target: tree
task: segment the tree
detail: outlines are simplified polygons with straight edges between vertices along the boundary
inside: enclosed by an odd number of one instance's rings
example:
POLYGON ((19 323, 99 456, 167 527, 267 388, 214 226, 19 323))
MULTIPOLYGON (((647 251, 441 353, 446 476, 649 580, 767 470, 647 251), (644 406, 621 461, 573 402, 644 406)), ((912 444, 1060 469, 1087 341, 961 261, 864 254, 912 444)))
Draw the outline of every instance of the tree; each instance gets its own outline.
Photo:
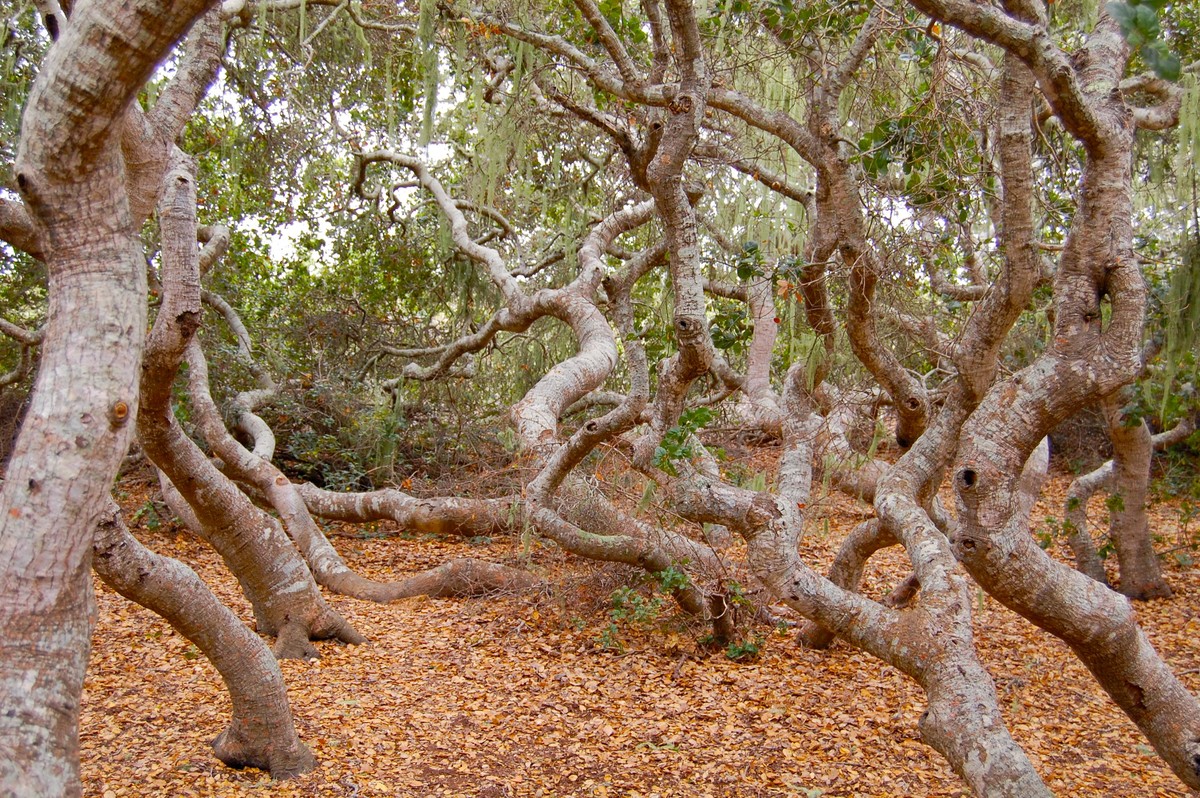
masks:
MULTIPOLYGON (((127 171, 121 152, 123 128, 141 121, 129 106, 159 60, 206 8, 206 3, 130 4, 117 16, 100 3, 81 3, 69 21, 53 2, 44 5, 47 28, 54 40, 28 99, 14 174, 25 207, 5 199, 7 215, 19 232, 5 239, 18 244, 29 234, 44 254, 49 278, 49 312, 32 401, 15 443, 0 498, 0 546, 6 563, 0 605, 4 628, 0 694, 7 709, 0 724, 0 782, 6 792, 50 795, 77 792, 76 714, 89 641, 91 536, 118 464, 128 445, 137 406, 136 382, 145 317, 144 266, 134 244, 140 220, 126 190, 127 171)), ((161 111, 163 130, 173 122, 166 107, 161 111)))
MULTIPOLYGON (((1134 155, 1138 131, 1171 128, 1179 119, 1178 60, 1158 32, 1158 7, 1117 5, 1053 18, 1039 1, 992 7, 950 0, 841 7, 737 0, 702 10, 683 0, 621 4, 578 0, 526 9, 423 3, 413 10, 338 3, 229 3, 229 91, 205 107, 186 136, 202 156, 199 177, 230 188, 198 203, 202 212, 282 235, 300 214, 312 225, 283 264, 270 263, 251 233, 195 228, 195 207, 159 214, 160 305, 141 374, 138 436, 177 515, 223 554, 280 656, 315 656, 317 638, 361 639, 321 598, 320 587, 373 601, 539 587, 542 580, 500 564, 463 561, 385 584, 352 573, 314 520, 322 516, 477 532, 527 527, 578 556, 642 568, 721 641, 737 639, 737 604, 781 602, 808 620, 801 640, 826 646, 834 635, 903 670, 929 697, 919 729, 977 795, 1049 795, 1048 787, 1004 725, 993 681, 973 650, 971 581, 1071 647, 1186 784, 1200 788, 1198 705, 1145 640, 1124 598, 1049 557, 1028 535, 1029 516, 1048 468, 1047 433, 1086 404, 1105 403, 1115 440, 1150 430, 1121 424, 1124 391, 1142 371, 1146 291, 1135 250, 1134 155), (445 381, 501 396, 521 468, 507 495, 416 498, 395 485, 362 494, 292 483, 277 452, 275 403, 333 379, 360 402, 362 381, 391 395, 385 417, 395 426, 409 398, 445 381), (816 480, 870 501, 876 516, 853 531, 827 579, 797 555, 816 480), (777 489, 735 483, 703 441, 717 414, 783 445, 777 489), (618 452, 675 522, 665 523, 617 501, 588 467, 601 451, 618 452), (889 546, 903 546, 913 571, 885 603, 856 592, 869 556, 889 546), (174 408, 173 381, 186 359, 188 429, 174 408), (226 322, 199 341, 202 302, 226 322), (936 494, 952 478, 959 512, 947 514, 936 494), (897 444, 893 463, 875 456, 883 437, 897 444), (218 469, 187 434, 193 431, 222 460, 218 469), (211 384, 209 359, 228 365, 211 384), (200 279, 227 246, 226 263, 200 279)), ((195 102, 171 102, 173 78, 149 112, 123 109, 173 38, 168 36, 112 108, 127 153, 161 134, 156 163, 123 182, 117 159, 104 197, 130 196, 121 241, 127 255, 176 150, 157 124, 160 105, 179 131, 195 102)), ((7 220, 3 238, 49 266, 51 309, 45 341, 14 322, 3 329, 26 349, 40 345, 39 382, 3 490, 33 491, 34 430, 60 430, 37 402, 57 385, 57 238, 7 220)), ((288 775, 309 765, 288 723, 245 732, 218 754, 288 775)), ((9 202, 4 219, 63 218, 19 164, 25 205, 9 202)), ((1113 533, 1153 565, 1135 488, 1126 488, 1129 534, 1113 533)), ((77 499, 81 546, 100 510, 111 468, 77 499)), ((116 345, 129 391, 142 344, 136 323, 116 345)), ((163 595, 141 597, 166 611, 189 582, 163 563, 163 595)), ((144 314, 142 261, 132 258, 128 308, 144 314)), ((128 440, 124 430, 93 468, 114 467, 128 440)), ((108 522, 102 551, 137 550, 108 522)), ((86 549, 68 564, 77 591, 85 591, 86 549)), ((257 684, 280 687, 253 644, 257 684)), ((197 636, 224 619, 172 620, 197 636)), ((111 406, 110 425, 123 429, 133 398, 111 406)), ((53 25, 71 31, 90 19, 90 5, 53 25)), ((1144 480, 1149 466, 1126 456, 1129 472, 1144 480)))

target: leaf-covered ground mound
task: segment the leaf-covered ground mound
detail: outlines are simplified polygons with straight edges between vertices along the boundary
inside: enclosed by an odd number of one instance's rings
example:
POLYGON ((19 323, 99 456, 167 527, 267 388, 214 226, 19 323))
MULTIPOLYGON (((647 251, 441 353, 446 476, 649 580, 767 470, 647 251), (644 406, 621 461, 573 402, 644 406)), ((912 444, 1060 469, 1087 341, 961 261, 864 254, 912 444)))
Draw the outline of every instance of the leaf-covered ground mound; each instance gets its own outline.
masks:
MULTIPOLYGON (((414 599, 383 606, 333 596, 331 600, 372 642, 358 647, 322 643, 319 662, 282 662, 299 731, 320 762, 317 771, 288 783, 272 782, 262 771, 232 771, 214 760, 208 745, 228 721, 228 700, 215 669, 163 621, 96 584, 99 609, 81 719, 84 794, 93 796, 642 796, 960 796, 968 793, 940 757, 919 740, 915 724, 924 705, 920 691, 896 670, 841 643, 822 653, 796 647, 792 630, 752 628, 742 651, 709 650, 668 602, 658 609, 648 586, 570 559, 531 540, 407 539, 382 526, 333 529, 335 542, 352 567, 384 580, 463 556, 530 564, 556 585, 549 593, 474 600, 414 599), (612 594, 628 583, 639 598, 612 618, 612 594)), ((1188 794, 1063 645, 979 593, 974 615, 978 649, 995 678, 1010 729, 1052 789, 1061 796, 1182 796, 1188 794)), ((1184 557, 1166 557, 1174 599, 1137 605, 1138 615, 1154 643, 1192 690, 1200 690, 1200 572, 1184 557)), ((189 563, 248 622, 250 609, 214 553, 193 537, 142 512, 134 530, 151 548, 189 563)), ((868 508, 831 496, 817 507, 804 544, 809 562, 828 564, 837 543, 868 508)), ((1177 508, 1162 504, 1153 516, 1161 550, 1189 542, 1194 532, 1177 508)), ((907 573, 899 550, 876 557, 865 590, 882 597, 907 573)), ((1054 477, 1034 515, 1042 534, 1050 533, 1069 479, 1054 477)), ((125 505, 133 516, 147 495, 131 487, 125 505)), ((1053 542, 1055 554, 1068 557, 1062 542, 1053 542)))

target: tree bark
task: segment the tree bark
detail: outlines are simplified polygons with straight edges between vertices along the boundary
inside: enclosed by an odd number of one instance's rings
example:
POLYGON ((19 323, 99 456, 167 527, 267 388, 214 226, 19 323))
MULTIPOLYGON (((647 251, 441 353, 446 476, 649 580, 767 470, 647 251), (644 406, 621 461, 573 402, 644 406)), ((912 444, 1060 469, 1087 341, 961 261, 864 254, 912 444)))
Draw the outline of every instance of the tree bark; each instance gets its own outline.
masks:
MULTIPOLYGON (((919 724, 923 739, 941 753, 977 795, 1025 798, 1050 795, 1025 754, 1008 733, 999 709, 993 682, 974 655, 969 613, 933 612, 920 606, 900 613, 842 588, 808 568, 797 555, 799 531, 803 524, 802 511, 791 502, 700 479, 680 486, 679 512, 687 518, 724 523, 744 536, 752 568, 773 596, 801 614, 912 677, 925 691, 930 703, 919 724)), ((961 600, 965 579, 948 575, 958 591, 942 590, 961 600)), ((928 580, 936 589, 939 576, 935 571, 928 580)))
POLYGON ((210 3, 199 0, 172 3, 133 0, 118 7, 106 3, 82 1, 50 49, 32 89, 24 115, 15 175, 28 211, 40 233, 49 276, 48 327, 30 408, 16 440, 0 499, 0 707, 0 794, 49 796, 78 794, 78 707, 89 644, 92 597, 89 575, 92 533, 112 479, 130 441, 137 407, 137 374, 145 326, 145 268, 130 211, 119 144, 120 118, 156 65, 210 3))
POLYGON ((270 772, 275 779, 286 779, 312 770, 316 763, 307 747, 297 737, 282 675, 271 650, 219 601, 193 570, 179 561, 150 552, 129 532, 114 502, 102 516, 93 545, 93 569, 111 589, 163 617, 215 665, 231 695, 233 716, 227 729, 212 742, 217 757, 232 768, 256 767, 270 772))
MULTIPOLYGON (((1109 460, 1096 469, 1075 479, 1069 487, 1064 509, 1064 520, 1069 544, 1075 557, 1077 570, 1103 584, 1108 584, 1103 563, 1090 536, 1087 509, 1088 500, 1098 491, 1113 492, 1115 460, 1109 460)), ((1157 451, 1186 439, 1194 429, 1194 420, 1184 419, 1171 429, 1151 436, 1151 448, 1157 451)))
POLYGON ((205 537, 222 556, 253 606, 260 632, 277 636, 276 654, 281 657, 318 657, 309 640, 333 637, 353 644, 364 640, 339 614, 327 606, 309 571, 274 518, 257 508, 230 480, 219 472, 180 428, 171 406, 171 386, 187 348, 200 346, 193 338, 200 322, 199 252, 196 245, 195 197, 190 165, 179 161, 167 176, 160 212, 163 244, 163 302, 148 340, 141 382, 142 413, 138 417, 138 432, 145 453, 166 476, 190 506, 205 537))
POLYGON ((332 520, 360 522, 391 520, 407 532, 456 535, 466 537, 515 533, 524 519, 520 498, 516 496, 494 499, 478 499, 451 497, 417 498, 397 489, 389 488, 363 493, 339 493, 323 489, 309 483, 301 483, 295 487, 310 513, 332 520))
MULTIPOLYGON (((861 582, 866 563, 872 555, 883 548, 898 545, 899 541, 881 525, 877 518, 859 524, 843 541, 828 574, 828 579, 837 586, 852 592, 857 592, 861 582)), ((829 647, 835 639, 834 633, 812 621, 806 621, 797 636, 797 642, 809 648, 822 649, 829 647)))
POLYGON ((1119 566, 1119 588, 1121 593, 1133 599, 1142 600, 1171 597, 1172 592, 1162 573, 1158 558, 1153 548, 1146 505, 1153 447, 1151 433, 1144 419, 1131 423, 1122 410, 1122 406, 1129 397, 1129 392, 1123 391, 1106 398, 1103 407, 1113 448, 1113 466, 1110 491, 1111 508, 1109 534, 1116 550, 1119 566))
POLYGON ((1091 538, 1088 521, 1087 504, 1092 495, 1101 490, 1107 490, 1113 475, 1113 461, 1109 460, 1096 469, 1073 480, 1068 490, 1064 510, 1064 524, 1068 542, 1073 552, 1077 570, 1105 586, 1109 585, 1104 564, 1091 538))
POLYGON ((1031 68, 1063 124, 1084 146, 1086 154, 1078 205, 1055 277, 1054 336, 1048 351, 1031 365, 991 388, 962 432, 954 475, 960 525, 953 539, 955 554, 975 579, 990 595, 1066 642, 1184 783, 1200 789, 1200 702, 1183 687, 1140 630, 1128 601, 1087 577, 1051 559, 1028 535, 1027 524, 1013 513, 1019 502, 1017 482, 1025 459, 1043 437, 1069 415, 1125 386, 1140 372, 1146 289, 1133 248, 1130 174, 1133 144, 1133 117, 1121 94, 1098 88, 1118 84, 1129 57, 1129 48, 1116 22, 1105 11, 1082 49, 1069 58, 1054 47, 1027 47, 1038 29, 993 8, 947 0, 912 0, 922 10, 1008 48, 1031 68), (1110 301, 1107 324, 1103 324, 1102 298, 1110 301))

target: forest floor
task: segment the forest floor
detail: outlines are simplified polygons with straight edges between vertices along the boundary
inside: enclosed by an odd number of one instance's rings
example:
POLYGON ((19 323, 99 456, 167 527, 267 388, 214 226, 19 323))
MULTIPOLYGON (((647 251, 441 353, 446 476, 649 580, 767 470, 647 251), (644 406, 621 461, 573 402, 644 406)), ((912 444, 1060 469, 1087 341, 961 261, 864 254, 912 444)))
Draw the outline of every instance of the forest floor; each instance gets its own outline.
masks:
MULTIPOLYGON (((85 796, 635 796, 962 796, 968 793, 938 754, 920 742, 916 722, 925 705, 920 690, 896 670, 840 642, 826 652, 798 648, 793 632, 763 627, 750 632, 760 654, 736 660, 702 645, 703 630, 686 624, 628 574, 579 563, 534 540, 406 538, 382 525, 330 530, 348 564, 377 579, 395 578, 461 556, 528 564, 545 574, 553 587, 544 594, 464 600, 418 598, 381 606, 335 596, 329 599, 371 642, 362 646, 320 643, 321 660, 281 662, 300 735, 319 760, 317 771, 290 782, 273 782, 260 770, 228 770, 213 757, 209 744, 228 720, 229 704, 218 675, 204 657, 156 616, 96 583, 99 610, 81 717, 82 772, 85 796), (639 589, 638 611, 612 617, 612 593, 626 583, 639 589)), ((995 679, 1009 727, 1055 793, 1064 796, 1183 796, 1189 794, 1064 646, 979 592, 974 614, 977 648, 995 679)), ((1151 640, 1193 692, 1200 690, 1200 570, 1185 556, 1164 558, 1175 598, 1137 605, 1137 613, 1151 640)), ((143 543, 192 565, 227 604, 249 622, 250 609, 216 555, 195 538, 145 511, 148 487, 125 485, 126 516, 143 543)), ((863 504, 829 495, 811 509, 804 556, 824 569, 845 532, 869 513, 863 504)), ((1153 522, 1163 550, 1200 537, 1200 524, 1165 503, 1154 508, 1153 522)), ((876 556, 864 589, 878 598, 907 573, 899 550, 876 556)), ((1047 517, 1060 517, 1068 476, 1054 476, 1034 514, 1036 531, 1048 532, 1047 517)), ((1065 543, 1054 541, 1051 552, 1070 563, 1065 543)))

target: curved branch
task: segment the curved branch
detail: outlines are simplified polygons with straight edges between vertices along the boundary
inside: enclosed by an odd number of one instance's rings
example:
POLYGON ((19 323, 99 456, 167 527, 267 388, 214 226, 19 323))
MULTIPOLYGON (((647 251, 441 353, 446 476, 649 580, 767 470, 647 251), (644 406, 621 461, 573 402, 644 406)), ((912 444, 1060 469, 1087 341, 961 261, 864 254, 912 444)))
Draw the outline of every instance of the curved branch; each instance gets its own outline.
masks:
MULTIPOLYGON (((177 163, 167 176, 160 216, 162 226, 164 299, 148 339, 140 384, 142 407, 136 422, 143 449, 191 506, 198 530, 217 549, 251 601, 261 631, 278 635, 276 650, 280 657, 317 657, 309 638, 334 637, 351 643, 363 640, 340 615, 326 605, 303 562, 299 560, 275 520, 258 509, 208 459, 182 431, 172 409, 172 384, 187 350, 199 351, 194 335, 200 324, 201 293, 196 242, 195 197, 190 164, 177 163)), ((177 150, 175 159, 184 158, 177 150)))
MULTIPOLYGON (((829 581, 845 590, 857 592, 861 582, 867 561, 879 550, 900 544, 898 540, 875 518, 861 523, 844 539, 832 563, 828 576, 829 581)), ((834 634, 816 622, 807 621, 797 635, 797 641, 806 647, 820 649, 828 648, 835 638, 834 634)))
POLYGON ((701 142, 696 149, 696 156, 720 162, 742 174, 746 175, 775 192, 800 204, 807 209, 811 207, 814 197, 813 189, 801 187, 792 183, 786 175, 775 172, 754 159, 746 158, 719 146, 713 142, 701 142))
POLYGON ((40 344, 44 340, 46 328, 45 325, 35 330, 28 330, 1 317, 0 318, 0 332, 9 337, 26 346, 35 346, 40 344))
POLYGON ((420 533, 456 535, 466 537, 512 534, 520 530, 524 516, 519 497, 508 497, 496 499, 471 499, 455 497, 415 498, 393 487, 366 493, 341 493, 325 490, 309 483, 299 483, 295 487, 311 514, 331 520, 359 522, 390 520, 406 530, 420 533))
POLYGON ((585 19, 595 31, 602 45, 612 58, 623 80, 632 87, 642 84, 642 77, 623 44, 597 6, 592 0, 575 0, 575 4, 585 19))
POLYGON ((166 140, 174 141, 207 92, 219 70, 224 47, 223 26, 219 12, 215 11, 205 16, 194 26, 187 39, 178 67, 161 91, 155 104, 146 115, 146 122, 166 140))
POLYGON ((256 767, 269 771, 274 779, 286 779, 312 770, 316 766, 312 754, 296 734, 282 674, 268 647, 222 604, 193 570, 183 563, 145 548, 128 530, 115 503, 110 499, 93 544, 93 567, 100 579, 116 592, 158 614, 205 655, 220 673, 232 701, 232 718, 228 727, 212 743, 218 759, 233 768, 256 767))
POLYGON ((24 252, 39 261, 47 258, 46 244, 41 233, 22 200, 0 197, 0 238, 14 248, 24 252))
POLYGON ((451 197, 422 161, 390 150, 375 150, 357 154, 358 173, 355 182, 355 189, 361 193, 368 166, 375 163, 390 163, 411 170, 420 183, 433 197, 441 212, 450 223, 452 237, 455 244, 465 255, 484 266, 493 282, 501 292, 511 310, 517 314, 528 308, 529 300, 522 291, 519 283, 509 270, 498 251, 475 242, 469 235, 467 222, 455 199, 451 197))
POLYGON ((915 8, 933 18, 959 28, 976 37, 1001 47, 1017 56, 1030 67, 1051 106, 1069 131, 1080 140, 1091 154, 1098 155, 1108 151, 1111 123, 1097 109, 1089 95, 1103 84, 1116 85, 1121 79, 1130 50, 1116 23, 1102 7, 1099 21, 1078 61, 1083 67, 1078 69, 1070 56, 1055 45, 1046 27, 1044 12, 1032 23, 1011 16, 997 6, 975 3, 968 0, 909 0, 915 8))

